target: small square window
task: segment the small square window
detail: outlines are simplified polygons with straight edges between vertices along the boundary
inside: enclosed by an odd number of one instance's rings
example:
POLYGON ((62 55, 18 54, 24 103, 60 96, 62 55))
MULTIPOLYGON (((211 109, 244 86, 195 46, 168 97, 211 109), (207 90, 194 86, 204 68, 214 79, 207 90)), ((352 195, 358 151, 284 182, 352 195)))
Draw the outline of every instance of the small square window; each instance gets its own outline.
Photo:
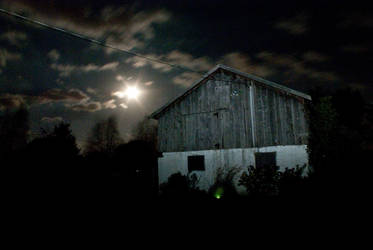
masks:
POLYGON ((205 171, 204 156, 202 155, 197 155, 193 156, 188 156, 188 170, 189 172, 196 171, 205 171))
POLYGON ((266 152, 264 153, 255 153, 255 161, 256 167, 274 166, 276 165, 276 152, 266 152))

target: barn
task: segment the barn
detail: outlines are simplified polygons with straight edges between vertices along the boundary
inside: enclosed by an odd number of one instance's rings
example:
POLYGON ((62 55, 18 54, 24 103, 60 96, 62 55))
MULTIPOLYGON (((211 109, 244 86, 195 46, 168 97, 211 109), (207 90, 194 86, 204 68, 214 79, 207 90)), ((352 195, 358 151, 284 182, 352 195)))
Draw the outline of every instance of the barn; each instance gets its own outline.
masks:
POLYGON ((277 164, 282 170, 308 164, 307 145, 308 128, 305 110, 305 104, 311 100, 311 96, 250 74, 244 73, 224 65, 218 65, 207 73, 183 94, 168 103, 152 114, 151 118, 158 120, 158 150, 162 153, 158 161, 159 184, 166 182, 171 175, 178 172, 184 175, 190 175, 194 173, 198 178, 198 184, 199 188, 206 190, 214 183, 218 170, 226 170, 233 167, 245 171, 249 165, 260 167, 270 164, 277 164))

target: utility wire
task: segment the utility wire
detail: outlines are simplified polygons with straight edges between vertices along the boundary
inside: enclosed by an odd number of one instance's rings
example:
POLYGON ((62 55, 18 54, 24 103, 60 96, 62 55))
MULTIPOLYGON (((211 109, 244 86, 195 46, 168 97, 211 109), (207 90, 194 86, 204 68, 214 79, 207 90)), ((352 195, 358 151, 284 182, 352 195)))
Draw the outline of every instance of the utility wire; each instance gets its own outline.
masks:
POLYGON ((0 12, 7 15, 18 18, 24 21, 45 27, 46 28, 66 34, 76 38, 78 38, 89 42, 95 44, 105 47, 134 56, 150 61, 170 66, 171 67, 180 69, 200 74, 204 74, 206 72, 200 72, 184 66, 171 63, 161 60, 153 58, 148 57, 144 55, 124 49, 118 48, 103 41, 96 40, 92 38, 85 36, 81 34, 70 31, 54 26, 41 22, 40 21, 23 16, 14 12, 8 11, 4 9, 0 8, 0 12))

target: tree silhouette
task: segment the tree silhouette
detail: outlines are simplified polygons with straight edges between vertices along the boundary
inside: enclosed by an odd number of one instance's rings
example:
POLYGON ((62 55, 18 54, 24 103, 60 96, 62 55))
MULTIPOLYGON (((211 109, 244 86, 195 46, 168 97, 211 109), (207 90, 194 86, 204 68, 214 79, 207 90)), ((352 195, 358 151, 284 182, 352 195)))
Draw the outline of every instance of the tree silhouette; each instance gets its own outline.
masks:
POLYGON ((133 134, 134 140, 138 140, 145 141, 152 144, 155 148, 157 144, 157 122, 156 120, 145 117, 144 119, 139 122, 133 130, 133 134))
POLYGON ((112 154, 118 145, 122 144, 122 140, 121 138, 118 129, 116 117, 112 116, 106 120, 96 123, 92 129, 86 145, 85 146, 85 153, 99 153, 112 154))
POLYGON ((7 110, 4 113, 0 118, 0 157, 3 156, 3 157, 14 151, 19 150, 25 147, 27 143, 29 130, 29 113, 25 107, 21 107, 14 112, 7 110))

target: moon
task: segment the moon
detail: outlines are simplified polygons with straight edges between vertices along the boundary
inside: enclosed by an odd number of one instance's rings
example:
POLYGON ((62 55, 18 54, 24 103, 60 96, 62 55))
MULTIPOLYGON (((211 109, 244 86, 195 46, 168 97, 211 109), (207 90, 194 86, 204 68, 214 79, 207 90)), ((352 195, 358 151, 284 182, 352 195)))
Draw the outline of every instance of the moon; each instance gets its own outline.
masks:
POLYGON ((131 86, 127 87, 127 88, 124 93, 127 97, 129 99, 133 99, 137 100, 137 99, 140 94, 140 93, 139 89, 135 86, 131 86))

